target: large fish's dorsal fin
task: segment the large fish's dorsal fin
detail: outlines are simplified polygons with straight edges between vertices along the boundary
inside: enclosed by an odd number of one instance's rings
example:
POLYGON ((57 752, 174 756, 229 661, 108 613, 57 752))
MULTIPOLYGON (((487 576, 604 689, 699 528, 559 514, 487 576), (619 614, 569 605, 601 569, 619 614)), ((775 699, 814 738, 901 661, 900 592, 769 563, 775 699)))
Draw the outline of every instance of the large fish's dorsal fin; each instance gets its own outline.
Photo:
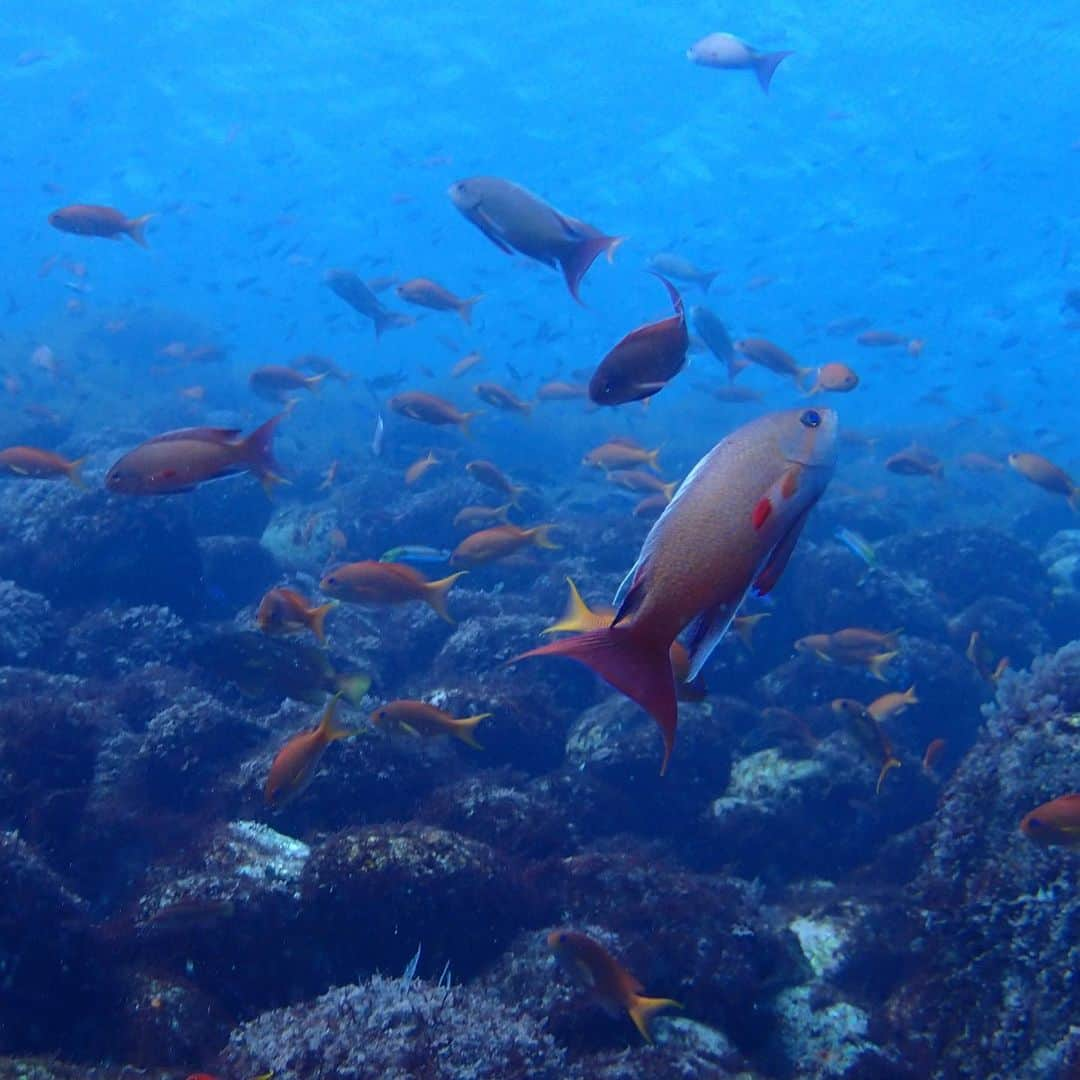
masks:
POLYGON ((691 682, 698 676, 710 656, 727 632, 742 600, 741 597, 738 604, 722 603, 699 614, 689 625, 685 642, 689 654, 690 666, 686 681, 691 682))

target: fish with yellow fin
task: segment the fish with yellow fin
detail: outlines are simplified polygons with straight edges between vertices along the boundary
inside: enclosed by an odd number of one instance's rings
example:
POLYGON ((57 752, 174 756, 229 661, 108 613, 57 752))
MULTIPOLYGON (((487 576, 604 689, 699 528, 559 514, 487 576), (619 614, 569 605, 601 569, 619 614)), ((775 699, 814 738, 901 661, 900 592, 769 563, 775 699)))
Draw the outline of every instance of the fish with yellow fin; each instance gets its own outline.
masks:
POLYGON ((426 738, 450 735, 476 750, 484 749, 475 737, 475 729, 482 721, 491 717, 492 713, 483 713, 463 718, 457 718, 429 703, 417 700, 395 700, 379 707, 372 712, 370 718, 374 726, 397 729, 417 737, 426 738))

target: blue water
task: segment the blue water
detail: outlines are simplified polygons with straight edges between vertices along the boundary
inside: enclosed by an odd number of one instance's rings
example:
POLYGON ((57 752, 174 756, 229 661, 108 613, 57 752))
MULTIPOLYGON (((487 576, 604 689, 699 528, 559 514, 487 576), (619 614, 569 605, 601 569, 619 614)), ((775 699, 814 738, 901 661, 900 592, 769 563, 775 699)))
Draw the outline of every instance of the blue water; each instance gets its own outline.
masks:
MULTIPOLYGON (((425 521, 421 502, 408 507, 397 473, 433 446, 449 452, 452 468, 470 457, 489 457, 536 493, 521 523, 574 517, 567 552, 544 558, 552 572, 536 614, 555 618, 564 572, 600 576, 583 590, 594 600, 633 563, 646 529, 636 521, 592 563, 590 505, 602 525, 633 506, 579 470, 581 454, 614 433, 663 448, 666 476, 679 480, 710 447, 746 418, 806 400, 795 384, 754 368, 737 381, 764 394, 751 406, 718 405, 709 392, 727 382, 723 368, 705 351, 645 408, 585 412, 579 403, 538 405, 528 420, 477 405, 472 384, 494 379, 526 399, 547 379, 583 381, 612 344, 635 326, 671 314, 664 288, 644 270, 654 254, 672 251, 719 275, 708 293, 680 282, 686 305, 708 304, 735 337, 768 337, 809 367, 839 360, 860 374, 855 393, 817 398, 840 411, 841 425, 877 440, 872 456, 843 450, 834 494, 857 499, 807 531, 819 545, 846 524, 873 539, 956 524, 1000 530, 1036 547, 1076 523, 1063 501, 1011 472, 974 477, 955 465, 961 454, 1036 451, 1080 478, 1076 369, 1080 325, 1080 219, 1080 21, 1068 5, 788 3, 744 8, 706 4, 287 3, 72 4, 41 0, 0 24, 0 199, 7 210, 0 254, 0 447, 24 442, 91 460, 87 480, 96 490, 111 460, 141 440, 172 428, 211 423, 250 430, 278 410, 249 391, 250 372, 306 353, 327 354, 355 378, 304 397, 281 431, 276 452, 292 485, 267 509, 249 479, 236 480, 197 532, 258 535, 270 514, 324 512, 317 481, 335 458, 351 488, 336 520, 374 520, 363 559, 403 543, 452 548, 458 540, 441 505, 425 521), (625 243, 590 269, 575 305, 558 271, 500 251, 453 208, 448 185, 474 174, 505 177, 625 243), (419 316, 416 325, 375 337, 371 325, 324 286, 328 269, 345 267, 365 279, 431 277, 462 297, 483 294, 471 326, 380 293, 387 307, 419 316), (751 72, 695 67, 685 50, 711 30, 730 30, 763 51, 791 50, 765 95, 751 72), (130 217, 149 213, 148 246, 58 233, 47 215, 71 202, 114 206, 130 217), (387 411, 394 389, 428 389, 466 409, 485 408, 471 439, 414 425, 387 411), (884 457, 914 442, 944 459, 948 485, 885 473, 884 457), (923 341, 922 350, 864 348, 836 322, 923 341), (167 355, 173 346, 220 345, 224 362, 186 366, 167 355), (476 348, 487 360, 459 381, 448 375, 452 364, 476 348), (382 460, 369 449, 378 414, 388 423, 382 460), (400 385, 369 392, 363 381, 399 373, 400 385)), ((246 628, 257 599, 234 582, 203 580, 184 621, 195 642, 233 621, 246 628)), ((810 595, 828 584, 797 575, 774 596, 794 636, 821 630, 810 595)), ((746 670, 707 680, 750 696, 751 680, 791 659, 786 638, 746 670)), ((116 910, 129 901, 141 849, 112 855, 116 910)), ((380 694, 421 693, 424 680, 396 652, 380 694)), ((502 601, 498 575, 479 576, 462 619, 502 601)), ((92 649, 54 672, 113 678, 109 662, 92 649)), ((529 598, 532 572, 512 572, 508 592, 529 598)), ((334 831, 337 822, 317 815, 293 831, 334 831)), ((146 555, 135 548, 108 552, 111 567, 146 555)), ((1059 614, 1044 644, 1067 641, 1059 614)), ((963 667, 964 635, 944 641, 963 667)), ((951 619, 946 588, 926 590, 951 619)))

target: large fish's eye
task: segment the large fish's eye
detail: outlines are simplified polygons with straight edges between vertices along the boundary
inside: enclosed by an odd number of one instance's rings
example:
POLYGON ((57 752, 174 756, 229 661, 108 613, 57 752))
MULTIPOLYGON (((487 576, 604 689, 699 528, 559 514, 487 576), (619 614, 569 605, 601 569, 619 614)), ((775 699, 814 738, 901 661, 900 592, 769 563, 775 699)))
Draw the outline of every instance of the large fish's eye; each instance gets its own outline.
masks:
POLYGON ((1033 831, 1036 831, 1042 828, 1043 824, 1040 819, 1034 817, 1028 818, 1028 828, 1033 831))
POLYGON ((337 580, 336 576, 330 576, 326 578, 326 582, 331 585, 337 584, 337 580))
POLYGON ((800 417, 800 422, 803 426, 814 429, 820 426, 822 419, 821 415, 817 410, 809 409, 803 412, 800 417))

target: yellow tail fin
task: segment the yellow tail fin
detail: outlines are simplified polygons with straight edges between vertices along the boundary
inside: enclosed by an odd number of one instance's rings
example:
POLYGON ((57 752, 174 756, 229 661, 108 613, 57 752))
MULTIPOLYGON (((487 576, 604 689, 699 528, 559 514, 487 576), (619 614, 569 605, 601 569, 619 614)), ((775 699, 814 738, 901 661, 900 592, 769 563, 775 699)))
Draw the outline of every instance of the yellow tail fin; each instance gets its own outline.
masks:
POLYGON ((145 230, 147 223, 156 215, 149 213, 130 220, 126 224, 126 230, 129 236, 137 243, 144 248, 148 248, 148 244, 145 237, 145 230))
POLYGON ((652 1021, 656 1014, 664 1010, 673 1008, 682 1009, 683 1005, 672 999, 642 997, 635 994, 631 1003, 628 1007, 628 1012, 632 1021, 647 1042, 652 1043, 652 1038, 650 1029, 652 1021))
POLYGON ((458 719, 454 726, 454 735, 464 743, 477 750, 483 750, 482 745, 476 740, 474 732, 479 723, 493 715, 490 712, 464 718, 458 719))
POLYGON ((590 608, 581 596, 573 580, 567 576, 566 581, 569 588, 569 596, 563 614, 556 623, 542 631, 542 635, 566 632, 578 633, 600 628, 610 623, 610 617, 605 619, 590 608))
POLYGON ((67 468, 66 472, 69 479, 75 486, 84 490, 87 486, 81 474, 82 468, 87 458, 83 457, 70 462, 67 468))
POLYGON ((892 769, 901 767, 901 762, 895 757, 890 755, 883 764, 879 773, 875 790, 875 794, 879 795, 885 778, 892 769))
POLYGON ((327 614, 338 606, 338 602, 333 600, 307 611, 308 626, 320 643, 325 643, 325 621, 327 614))
POLYGON ((897 650, 887 652, 878 654, 870 658, 868 665, 868 669, 871 675, 880 681, 886 681, 886 669, 891 660, 899 654, 897 650))
POLYGON ((645 459, 644 464, 658 474, 660 473, 659 456, 661 448, 649 451, 645 459))
POLYGON ((552 524, 545 524, 533 527, 527 531, 534 545, 541 548, 549 550, 561 550, 561 546, 550 539, 550 533, 556 526, 552 524))
POLYGON ((425 598, 427 602, 439 616, 452 625, 455 625, 455 620, 450 616, 446 604, 447 593, 455 582, 468 571, 460 571, 445 578, 427 583, 425 590, 425 598))

